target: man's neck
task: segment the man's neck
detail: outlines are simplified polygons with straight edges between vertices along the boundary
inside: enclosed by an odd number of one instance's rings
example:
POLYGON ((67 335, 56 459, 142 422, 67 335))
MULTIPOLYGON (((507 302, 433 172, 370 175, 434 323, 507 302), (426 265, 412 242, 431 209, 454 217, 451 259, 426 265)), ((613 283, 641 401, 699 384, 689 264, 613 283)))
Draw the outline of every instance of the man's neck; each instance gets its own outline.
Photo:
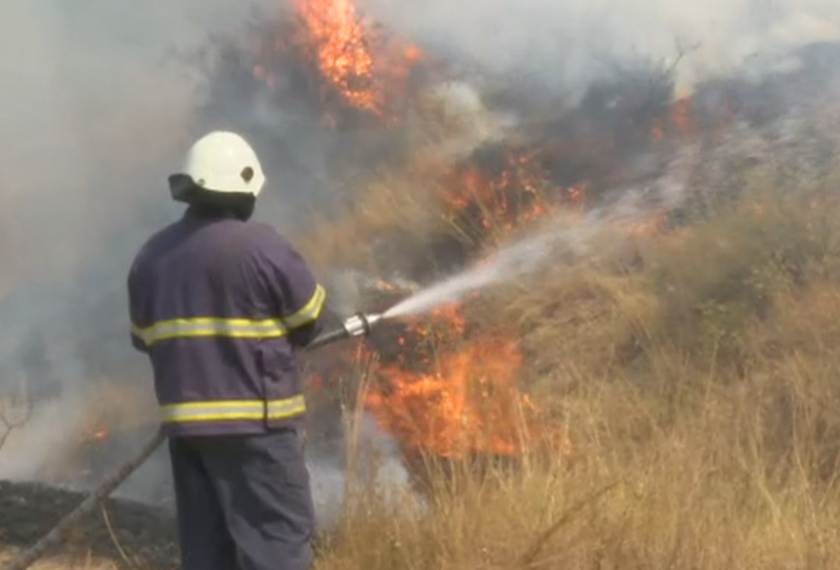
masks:
POLYGON ((251 216, 245 216, 243 212, 238 212, 236 207, 228 206, 223 206, 208 204, 191 204, 184 213, 185 218, 211 221, 212 220, 237 219, 241 221, 245 221, 251 216))

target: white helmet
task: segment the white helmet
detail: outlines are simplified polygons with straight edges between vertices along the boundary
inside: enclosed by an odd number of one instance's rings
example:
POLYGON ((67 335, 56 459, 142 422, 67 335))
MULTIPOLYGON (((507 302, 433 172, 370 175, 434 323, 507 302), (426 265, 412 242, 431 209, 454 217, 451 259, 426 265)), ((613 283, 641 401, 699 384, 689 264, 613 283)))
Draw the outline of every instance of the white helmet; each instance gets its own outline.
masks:
POLYGON ((194 185, 207 192, 232 194, 233 193, 246 194, 257 197, 262 189, 266 180, 259 160, 254 150, 245 139, 236 133, 225 131, 216 131, 205 135, 195 142, 188 152, 183 167, 180 172, 170 177, 170 187, 174 198, 178 199, 190 186, 194 185))

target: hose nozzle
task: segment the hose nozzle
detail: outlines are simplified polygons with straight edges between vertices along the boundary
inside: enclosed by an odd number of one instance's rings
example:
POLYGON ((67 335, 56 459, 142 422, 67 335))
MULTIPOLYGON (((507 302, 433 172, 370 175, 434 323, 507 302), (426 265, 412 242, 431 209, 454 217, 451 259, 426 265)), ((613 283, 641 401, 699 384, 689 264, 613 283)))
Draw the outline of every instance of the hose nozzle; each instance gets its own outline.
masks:
POLYGON ((382 314, 377 314, 367 315, 363 313, 358 313, 344 321, 343 325, 348 335, 348 337, 365 336, 369 334, 374 326, 382 319, 382 314))
POLYGON ((344 339, 362 336, 367 336, 375 325, 384 318, 382 314, 374 314, 368 315, 360 312, 350 317, 343 322, 341 327, 322 334, 311 342, 306 348, 310 350, 344 339))

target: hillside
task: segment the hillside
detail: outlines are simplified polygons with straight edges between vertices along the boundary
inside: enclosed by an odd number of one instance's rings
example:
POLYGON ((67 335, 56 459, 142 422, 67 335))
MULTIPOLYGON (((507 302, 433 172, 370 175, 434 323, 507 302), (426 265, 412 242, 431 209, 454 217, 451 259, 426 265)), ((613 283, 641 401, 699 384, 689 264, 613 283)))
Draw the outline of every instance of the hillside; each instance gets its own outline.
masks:
MULTIPOLYGON (((699 85, 692 96, 676 97, 673 65, 653 61, 615 70, 614 76, 592 85, 578 101, 535 91, 525 81, 469 70, 408 41, 395 40, 357 15, 352 4, 301 0, 297 10, 254 27, 255 46, 222 42, 198 120, 223 118, 257 141, 272 177, 303 189, 293 229, 283 228, 327 284, 332 310, 377 312, 447 277, 472 270, 493 283, 420 313, 385 322, 365 341, 339 344, 305 357, 312 446, 344 469, 344 500, 318 537, 318 570, 474 570, 490 568, 826 570, 840 568, 840 419, 840 200, 840 107, 837 103, 840 45, 819 44, 802 53, 802 66, 757 82, 727 76, 699 85), (283 127, 239 119, 242 101, 254 101, 296 117, 283 127), (385 460, 403 465, 410 481, 386 487, 376 471, 385 460), (317 154, 318 168, 297 160, 297 143, 317 154), (395 449, 371 450, 372 435, 392 441, 395 449)), ((66 434, 68 443, 43 476, 91 485, 124 454, 155 406, 105 371, 85 391, 86 434, 66 434)), ((82 540, 45 563, 163 569, 174 564, 172 515, 115 501, 112 532, 102 528, 103 515, 80 531, 82 540)), ((77 498, 48 487, 0 485, 0 546, 8 553, 31 541, 77 498)), ((95 361, 98 344, 78 334, 81 353, 95 361)), ((110 325, 120 322, 113 307, 104 308, 110 325)), ((90 323, 89 339, 103 332, 90 323)))

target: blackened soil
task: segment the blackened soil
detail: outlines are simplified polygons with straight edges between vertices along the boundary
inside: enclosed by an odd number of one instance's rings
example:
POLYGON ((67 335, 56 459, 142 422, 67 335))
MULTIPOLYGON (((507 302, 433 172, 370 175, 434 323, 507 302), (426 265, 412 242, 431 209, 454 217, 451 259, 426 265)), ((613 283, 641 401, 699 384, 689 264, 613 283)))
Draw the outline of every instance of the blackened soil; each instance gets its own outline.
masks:
MULTIPOLYGON (((93 557, 111 559, 119 568, 170 569, 178 567, 178 548, 174 515, 165 510, 125 500, 112 499, 105 502, 79 522, 58 545, 47 552, 45 556, 93 557), (103 507, 114 536, 107 528, 103 507)), ((84 499, 86 495, 33 483, 0 481, 0 550, 24 549, 33 544, 52 529, 61 518, 77 507, 84 499)))

